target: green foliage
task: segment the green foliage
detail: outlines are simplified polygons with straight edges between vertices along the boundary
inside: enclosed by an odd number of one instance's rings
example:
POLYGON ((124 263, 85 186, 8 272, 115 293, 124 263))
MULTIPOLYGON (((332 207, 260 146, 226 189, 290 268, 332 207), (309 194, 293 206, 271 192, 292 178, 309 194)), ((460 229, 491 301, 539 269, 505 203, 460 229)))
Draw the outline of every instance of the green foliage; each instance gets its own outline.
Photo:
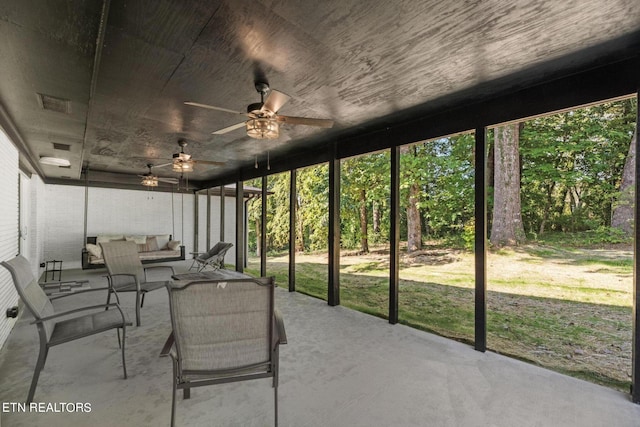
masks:
MULTIPOLYGON (((537 118, 525 122, 520 135, 522 220, 529 237, 546 239, 549 233, 590 233, 580 235, 580 243, 594 244, 615 243, 625 239, 608 228, 619 188, 623 168, 636 120, 637 100, 628 99, 537 118)), ((401 147, 400 165, 400 239, 407 240, 407 211, 410 187, 415 184, 420 191, 416 202, 420 211, 423 239, 444 239, 451 245, 472 249, 474 240, 474 189, 475 159, 473 134, 460 134, 401 147)), ((363 205, 366 211, 366 237, 370 245, 386 244, 389 240, 390 152, 386 151, 341 160, 341 246, 350 249, 361 248, 363 237, 360 212, 363 205)), ((305 251, 326 250, 328 231, 328 164, 297 170, 297 246, 305 251)), ((267 223, 267 247, 270 252, 287 250, 289 242, 289 172, 268 176, 267 223)), ((256 251, 262 200, 256 197, 249 204, 249 249, 256 251)), ((488 186, 487 193, 489 220, 493 207, 493 188, 488 186)), ((260 188, 262 180, 254 180, 246 184, 260 188)), ((570 240, 575 238, 573 234, 564 234, 570 240)), ((491 145, 490 129, 487 139, 491 145)))
POLYGON ((612 206, 615 201, 634 128, 637 102, 634 98, 575 110, 535 119, 525 123, 520 139, 522 176, 521 185, 522 216, 525 228, 530 233, 543 233, 547 231, 583 231, 610 225, 612 206))
POLYGON ((601 226, 596 229, 578 232, 551 232, 542 234, 537 237, 537 242, 552 245, 562 245, 566 247, 599 247, 604 245, 619 244, 627 244, 631 243, 631 239, 625 236, 621 230, 614 228, 601 226))
POLYGON ((474 202, 474 134, 463 134, 425 142, 403 148, 401 158, 401 178, 400 182, 401 192, 400 198, 403 215, 409 202, 409 188, 412 183, 417 183, 422 190, 418 205, 423 216, 425 237, 445 237, 451 234, 459 235, 465 224, 473 218, 474 202))

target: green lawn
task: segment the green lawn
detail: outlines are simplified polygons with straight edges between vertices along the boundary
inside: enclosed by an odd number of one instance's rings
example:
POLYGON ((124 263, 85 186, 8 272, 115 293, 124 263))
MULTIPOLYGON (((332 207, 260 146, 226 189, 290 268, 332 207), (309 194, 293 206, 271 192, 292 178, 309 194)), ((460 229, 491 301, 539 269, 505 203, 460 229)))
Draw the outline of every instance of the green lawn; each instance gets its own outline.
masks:
MULTIPOLYGON (((590 250, 563 250, 556 247, 531 246, 490 253, 488 259, 487 325, 489 349, 561 372, 629 392, 631 364, 631 340, 632 262, 627 251, 601 253, 590 250)), ((452 254, 450 262, 429 264, 431 258, 427 250, 422 263, 401 263, 399 297, 400 323, 472 344, 474 337, 474 268, 473 254, 457 251, 452 254)), ((388 264, 377 257, 343 257, 341 262, 340 288, 342 305, 384 318, 388 317, 388 264)), ((327 300, 327 257, 296 255, 296 291, 327 300)), ((275 275, 279 286, 288 287, 288 269, 286 257, 269 258, 267 269, 268 275, 275 275)), ((247 272, 259 275, 259 259, 251 258, 247 272)))

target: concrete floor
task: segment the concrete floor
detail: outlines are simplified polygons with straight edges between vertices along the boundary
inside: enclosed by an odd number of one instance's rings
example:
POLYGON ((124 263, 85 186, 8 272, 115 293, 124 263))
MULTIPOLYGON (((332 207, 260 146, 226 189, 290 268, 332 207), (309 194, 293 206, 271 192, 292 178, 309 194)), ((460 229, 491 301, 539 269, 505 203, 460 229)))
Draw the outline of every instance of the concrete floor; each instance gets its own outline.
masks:
MULTIPOLYGON (((640 426, 640 406, 631 403, 628 395, 492 353, 480 353, 463 344, 399 325, 391 326, 384 320, 341 307, 329 307, 325 302, 279 289, 276 293, 278 307, 284 315, 289 343, 281 348, 280 402, 280 425, 294 427, 363 426, 640 426)), ((142 326, 129 328, 127 339, 128 380, 123 379, 115 332, 90 337, 52 349, 36 390, 35 401, 48 403, 90 403, 90 413, 27 413, 5 412, 0 414, 1 426, 146 426, 169 425, 171 398, 171 361, 158 355, 170 330, 167 296, 163 289, 148 295, 142 313, 142 326)), ((273 426, 273 397, 270 380, 261 380, 193 389, 190 401, 179 398, 177 406, 177 426, 273 426)), ((28 316, 22 315, 0 353, 0 400, 6 405, 11 402, 23 402, 26 396, 38 350, 37 333, 28 316)), ((65 272, 63 280, 79 273, 89 278, 93 287, 105 285, 104 270, 89 272, 65 272)), ((133 294, 123 295, 123 303, 133 320, 133 294)), ((101 295, 98 299, 82 296, 67 298, 101 303, 101 295)), ((185 271, 189 261, 173 264, 185 271)))

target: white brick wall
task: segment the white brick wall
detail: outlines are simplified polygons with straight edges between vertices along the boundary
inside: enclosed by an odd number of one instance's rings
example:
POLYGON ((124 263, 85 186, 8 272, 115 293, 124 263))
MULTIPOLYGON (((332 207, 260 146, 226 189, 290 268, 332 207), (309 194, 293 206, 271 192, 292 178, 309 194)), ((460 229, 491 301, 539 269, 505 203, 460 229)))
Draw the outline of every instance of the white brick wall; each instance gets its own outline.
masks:
MULTIPOLYGON (((89 188, 88 195, 87 236, 101 234, 173 234, 175 240, 180 240, 185 247, 187 254, 193 250, 194 204, 194 196, 190 194, 176 194, 143 190, 123 190, 100 188, 89 188)), ((64 260, 63 268, 79 268, 81 264, 81 250, 83 246, 84 222, 84 187, 56 185, 46 185, 45 198, 46 213, 44 226, 45 230, 43 256, 41 260, 64 260)), ((225 223, 226 227, 225 240, 235 244, 235 198, 227 196, 225 200, 225 223)), ((204 250, 206 243, 206 196, 200 196, 199 207, 199 249, 204 250)), ((219 239, 219 197, 212 198, 211 233, 211 241, 214 245, 219 239)), ((229 263, 235 263, 235 251, 229 251, 225 260, 229 263)))

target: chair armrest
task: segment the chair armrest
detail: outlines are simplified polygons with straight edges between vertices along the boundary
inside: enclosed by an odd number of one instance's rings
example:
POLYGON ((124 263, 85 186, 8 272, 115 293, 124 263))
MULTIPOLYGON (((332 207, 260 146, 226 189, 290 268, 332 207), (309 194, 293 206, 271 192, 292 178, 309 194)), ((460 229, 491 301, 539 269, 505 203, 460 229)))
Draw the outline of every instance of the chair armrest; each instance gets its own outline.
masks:
POLYGON ((102 288, 88 289, 76 291, 66 294, 64 294, 56 296, 49 298, 51 301, 62 298, 88 292, 99 291, 109 291, 109 287, 104 287, 106 288, 102 288))
POLYGON ((120 273, 116 274, 108 274, 106 277, 109 279, 113 277, 122 276, 128 276, 134 278, 137 282, 137 276, 136 274, 128 273, 120 273))
POLYGON ((274 312, 275 331, 277 335, 275 338, 276 343, 283 344, 287 344, 287 338, 283 319, 281 313, 276 309, 274 312))
MULTIPOLYGON (((109 284, 109 288, 115 293, 116 289, 113 285, 112 278, 121 276, 124 277, 131 277, 134 281, 139 292, 140 288, 140 284, 138 278, 136 274, 128 273, 119 273, 117 274, 109 274, 106 276, 109 284)), ((117 299, 117 294, 116 297, 117 299)))
POLYGON ((60 317, 72 314, 83 311, 101 309, 99 308, 116 307, 120 311, 123 316, 123 322, 124 320, 124 316, 121 309, 120 310, 119 304, 115 303, 108 304, 104 304, 89 306, 82 307, 67 311, 58 313, 38 319, 34 320, 31 324, 35 324, 40 323, 60 317))
POLYGON ((160 357, 164 357, 169 356, 175 340, 174 337, 173 330, 168 337, 161 351, 160 356, 160 357))

